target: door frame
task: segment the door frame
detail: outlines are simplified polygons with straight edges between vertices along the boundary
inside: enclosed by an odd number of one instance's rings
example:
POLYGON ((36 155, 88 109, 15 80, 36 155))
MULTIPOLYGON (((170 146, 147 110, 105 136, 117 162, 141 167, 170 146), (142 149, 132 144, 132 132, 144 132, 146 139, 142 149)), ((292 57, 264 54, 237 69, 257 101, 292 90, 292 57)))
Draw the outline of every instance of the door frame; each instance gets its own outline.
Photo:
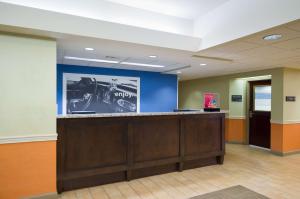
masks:
MULTIPOLYGON (((247 81, 246 83, 245 100, 245 126, 246 136, 244 144, 249 145, 250 125, 249 108, 250 110, 250 82, 253 81, 266 80, 270 80, 271 82, 271 87, 272 85, 272 77, 270 74, 270 78, 265 78, 261 79, 259 78, 251 80, 249 79, 245 80, 247 81)), ((271 112, 272 114, 272 111, 271 112)))
MULTIPOLYGON (((271 85, 272 87, 272 78, 268 79, 261 79, 249 80, 247 81, 246 92, 246 132, 247 136, 246 137, 246 144, 249 145, 250 145, 250 114, 251 100, 251 96, 253 99, 253 96, 251 94, 251 88, 250 83, 253 82, 259 82, 263 83, 260 85, 271 85)), ((253 145, 250 146, 253 146, 259 148, 265 149, 266 150, 270 150, 269 148, 265 148, 253 145)), ((272 106, 271 108, 270 115, 272 112, 272 106)), ((269 138, 271 139, 271 137, 269 138)), ((271 142, 271 140, 269 141, 271 142)))

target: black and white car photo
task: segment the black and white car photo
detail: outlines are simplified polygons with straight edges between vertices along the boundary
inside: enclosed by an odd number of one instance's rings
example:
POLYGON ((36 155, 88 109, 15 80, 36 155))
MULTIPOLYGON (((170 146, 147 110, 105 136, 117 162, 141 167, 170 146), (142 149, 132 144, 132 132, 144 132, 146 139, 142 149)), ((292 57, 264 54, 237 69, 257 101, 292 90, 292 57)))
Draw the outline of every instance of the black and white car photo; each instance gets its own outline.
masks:
POLYGON ((65 103, 64 110, 66 114, 70 114, 78 112, 112 113, 133 112, 139 112, 139 78, 131 77, 119 77, 109 76, 95 75, 75 74, 66 73, 64 76, 64 99, 65 103))

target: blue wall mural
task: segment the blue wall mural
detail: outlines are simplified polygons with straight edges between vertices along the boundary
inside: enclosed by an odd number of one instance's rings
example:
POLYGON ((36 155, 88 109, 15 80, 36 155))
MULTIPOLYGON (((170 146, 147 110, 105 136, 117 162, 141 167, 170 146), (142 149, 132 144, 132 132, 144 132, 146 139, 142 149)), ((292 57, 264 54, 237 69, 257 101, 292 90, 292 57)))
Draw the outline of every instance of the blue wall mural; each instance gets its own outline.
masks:
POLYGON ((163 74, 155 72, 150 72, 130 70, 114 69, 109 68, 91 67, 83 66, 65 65, 57 64, 57 98, 58 114, 62 114, 62 102, 63 92, 62 88, 63 80, 63 73, 89 74, 102 75, 125 76, 136 77, 140 77, 140 112, 170 112, 177 108, 177 75, 163 74))

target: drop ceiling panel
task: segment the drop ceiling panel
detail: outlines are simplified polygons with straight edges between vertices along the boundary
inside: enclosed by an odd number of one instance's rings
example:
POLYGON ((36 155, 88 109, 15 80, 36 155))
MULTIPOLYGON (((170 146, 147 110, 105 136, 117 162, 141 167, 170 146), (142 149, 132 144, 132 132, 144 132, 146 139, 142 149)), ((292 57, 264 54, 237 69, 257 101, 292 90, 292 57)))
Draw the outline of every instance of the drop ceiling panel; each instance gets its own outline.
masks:
POLYGON ((143 59, 139 58, 127 57, 125 61, 128 62, 140 63, 149 64, 155 64, 159 61, 156 59, 143 59))
POLYGON ((179 63, 175 63, 169 66, 169 67, 173 69, 183 68, 190 67, 190 65, 179 63))
MULTIPOLYGON (((300 37, 299 37, 297 38, 288 40, 276 43, 272 45, 272 46, 283 49, 290 50, 295 50, 300 49, 300 37)), ((300 36, 300 34, 298 35, 300 36)))
POLYGON ((290 62, 283 64, 284 67, 295 68, 296 68, 300 69, 300 61, 298 62, 290 62))
POLYGON ((298 19, 297 21, 289 23, 286 25, 287 28, 300 32, 300 23, 298 19))
POLYGON ((188 65, 188 64, 179 63, 175 61, 167 61, 159 60, 156 62, 152 62, 159 65, 167 66, 164 68, 170 69, 174 68, 181 67, 188 65))
MULTIPOLYGON (((218 48, 217 47, 213 48, 207 49, 193 54, 196 55, 211 57, 214 57, 228 59, 235 59, 239 57, 240 56, 236 53, 234 53, 226 51, 218 50, 218 48)), ((208 59, 203 59, 203 61, 207 60, 208 59)))
POLYGON ((72 60, 64 59, 62 63, 62 64, 71 65, 87 66, 89 65, 89 62, 85 61, 76 60, 72 60))
POLYGON ((283 58, 279 60, 278 59, 278 63, 284 64, 286 66, 290 63, 300 63, 300 53, 298 56, 294 57, 287 58, 283 58))
POLYGON ((280 28, 273 28, 269 30, 254 34, 254 35, 249 36, 242 40, 248 42, 255 44, 264 45, 268 45, 279 42, 295 38, 300 36, 298 31, 297 33, 297 31, 282 27, 278 27, 280 28), (263 39, 263 37, 268 35, 272 35, 274 34, 278 34, 282 35, 282 38, 278 40, 271 41, 267 41, 263 39))
POLYGON ((115 66, 114 64, 106 63, 92 62, 87 62, 87 66, 96 67, 112 68, 116 67, 115 66))
POLYGON ((260 45, 247 42, 239 41, 238 42, 225 44, 221 46, 218 48, 216 49, 219 51, 225 53, 223 52, 228 53, 236 53, 247 50, 259 47, 259 46, 260 45))
POLYGON ((243 51, 239 53, 242 57, 247 59, 253 57, 261 58, 274 57, 274 56, 285 52, 284 50, 273 47, 268 46, 264 46, 262 47, 256 48, 249 50, 243 51))

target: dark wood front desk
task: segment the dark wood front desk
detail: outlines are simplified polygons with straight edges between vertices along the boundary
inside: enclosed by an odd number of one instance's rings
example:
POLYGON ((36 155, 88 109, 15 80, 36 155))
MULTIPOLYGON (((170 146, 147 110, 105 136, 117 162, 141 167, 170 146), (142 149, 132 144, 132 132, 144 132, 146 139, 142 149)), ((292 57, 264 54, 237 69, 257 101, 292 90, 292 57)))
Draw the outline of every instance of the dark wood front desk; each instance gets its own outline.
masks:
POLYGON ((224 123, 225 113, 191 113, 185 112, 183 113, 148 114, 92 115, 75 115, 58 117, 57 122, 58 131, 57 154, 57 186, 59 193, 68 190, 133 179, 151 175, 159 174, 210 165, 223 163, 225 150, 224 145, 224 123))

